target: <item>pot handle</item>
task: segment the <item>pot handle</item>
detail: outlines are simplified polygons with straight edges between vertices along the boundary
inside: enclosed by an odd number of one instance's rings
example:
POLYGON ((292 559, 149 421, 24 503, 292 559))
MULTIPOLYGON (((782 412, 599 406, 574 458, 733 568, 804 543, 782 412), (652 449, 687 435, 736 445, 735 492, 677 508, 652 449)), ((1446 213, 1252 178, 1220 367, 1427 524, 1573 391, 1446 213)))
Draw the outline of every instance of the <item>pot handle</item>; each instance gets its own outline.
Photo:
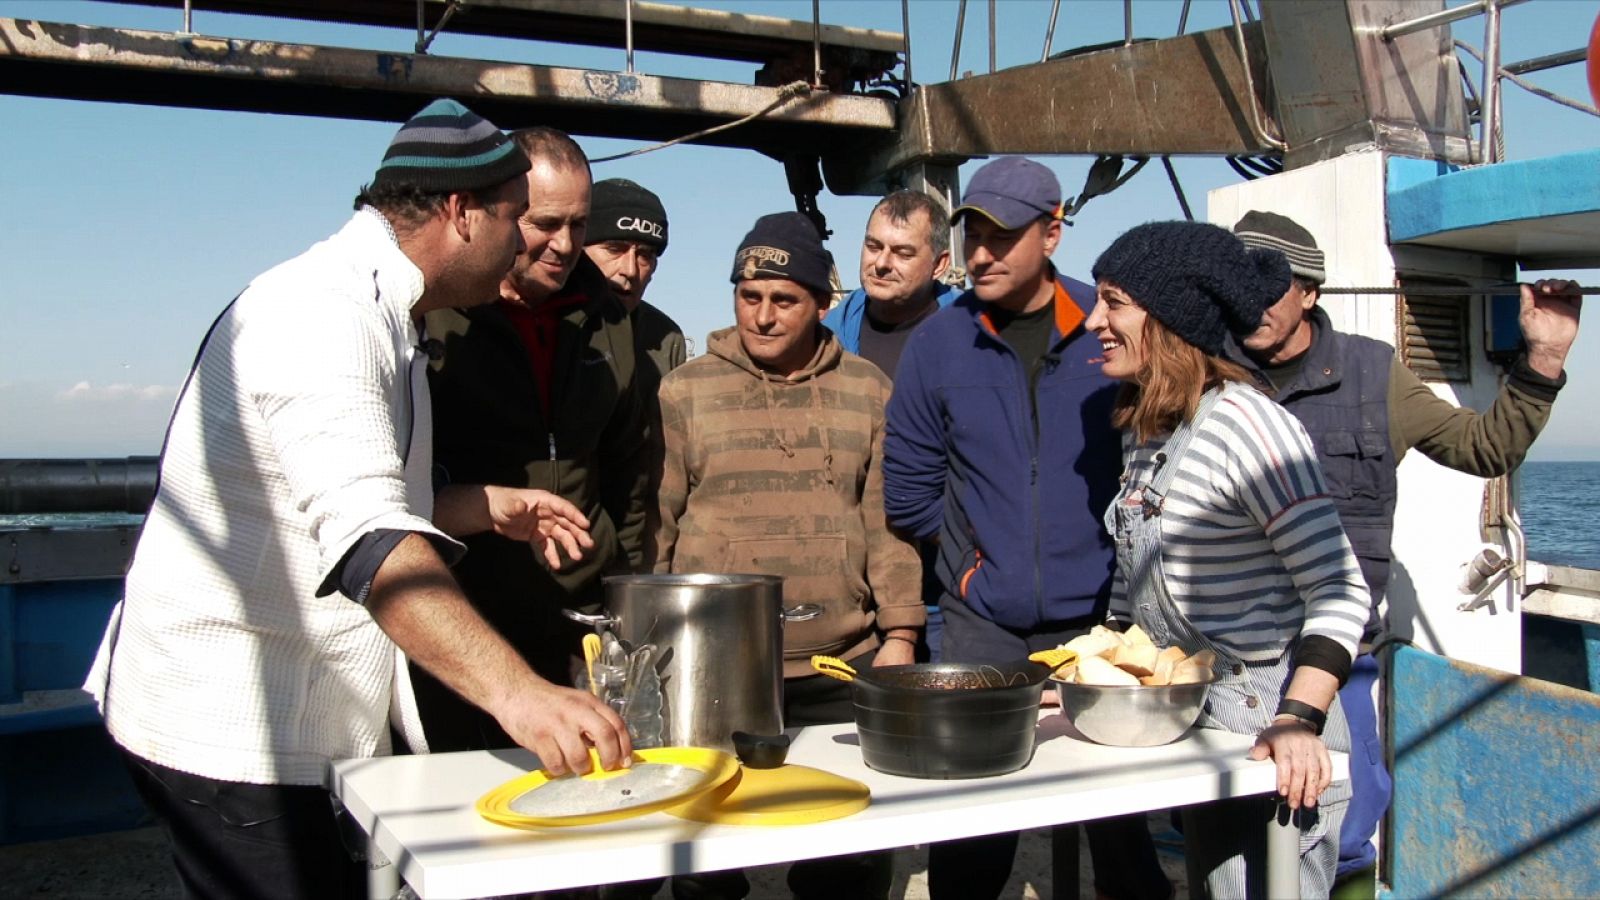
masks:
POLYGON ((781 617, 784 622, 795 622, 812 620, 821 616, 824 611, 822 605, 813 603, 804 603, 788 609, 782 610, 781 617))
POLYGON ((619 624, 617 619, 602 614, 598 615, 586 614, 573 610, 563 608, 560 613, 571 620, 588 625, 597 629, 614 627, 619 624))

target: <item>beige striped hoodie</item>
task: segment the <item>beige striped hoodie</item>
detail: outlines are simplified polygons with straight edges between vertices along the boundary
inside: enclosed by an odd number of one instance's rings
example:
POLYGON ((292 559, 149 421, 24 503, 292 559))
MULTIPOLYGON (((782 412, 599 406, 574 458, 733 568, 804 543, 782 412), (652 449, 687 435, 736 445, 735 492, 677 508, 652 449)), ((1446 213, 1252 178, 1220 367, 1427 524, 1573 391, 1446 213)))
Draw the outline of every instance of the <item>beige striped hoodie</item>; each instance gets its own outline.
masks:
POLYGON ((914 547, 890 531, 883 510, 881 467, 886 404, 892 384, 873 364, 843 350, 832 332, 818 326, 822 340, 810 364, 785 378, 761 369, 745 353, 734 327, 712 333, 705 354, 668 373, 660 388, 665 464, 661 485, 656 572, 760 573, 784 576, 784 606, 815 602, 825 609, 821 618, 785 625, 785 675, 810 674, 809 657, 816 652, 850 658, 878 646, 883 629, 924 626, 925 612, 920 597, 920 562, 914 547))

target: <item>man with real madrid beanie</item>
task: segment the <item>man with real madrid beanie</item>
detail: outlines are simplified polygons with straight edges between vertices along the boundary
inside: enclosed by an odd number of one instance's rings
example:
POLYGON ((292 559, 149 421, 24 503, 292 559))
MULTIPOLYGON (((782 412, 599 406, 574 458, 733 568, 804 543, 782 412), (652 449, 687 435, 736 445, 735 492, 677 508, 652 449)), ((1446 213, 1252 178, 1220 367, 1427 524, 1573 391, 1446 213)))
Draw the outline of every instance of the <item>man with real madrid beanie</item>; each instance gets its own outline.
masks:
POLYGON ((655 369, 646 375, 646 394, 653 398, 661 377, 687 360, 683 330, 663 311, 643 299, 668 245, 668 219, 658 196, 630 180, 615 178, 594 183, 585 251, 606 278, 614 294, 628 311, 632 321, 637 345, 655 369))
MULTIPOLYGON (((1437 395, 1399 359, 1390 343, 1337 331, 1318 304, 1327 269, 1326 257, 1309 231, 1289 217, 1250 210, 1233 228, 1245 245, 1284 254, 1293 278, 1288 291, 1263 315, 1259 329, 1229 344, 1229 357, 1245 365, 1263 388, 1302 422, 1316 447, 1329 490, 1374 600, 1366 639, 1369 643, 1379 630, 1378 605, 1388 582, 1398 463, 1412 447, 1441 465, 1479 477, 1498 477, 1519 465, 1548 418, 1556 394, 1565 383, 1564 362, 1577 333, 1581 301, 1572 282, 1547 280, 1521 287, 1520 323, 1526 344, 1490 409, 1482 413, 1455 406, 1437 395)), ((1341 835, 1339 875, 1344 878, 1371 867, 1377 857, 1371 839, 1387 805, 1391 784, 1380 754, 1372 693, 1379 669, 1370 653, 1358 656, 1340 694, 1357 750, 1351 761, 1353 795, 1341 835)))
POLYGON ((486 711, 548 764, 585 771, 591 742, 609 767, 624 762, 630 749, 621 720, 593 697, 539 679, 469 606, 447 568, 462 548, 450 535, 493 530, 551 553, 556 542, 573 554, 588 544, 583 517, 570 505, 540 491, 482 491, 434 497, 422 317, 431 308, 485 301, 522 247, 516 220, 527 209, 526 160, 497 128, 452 100, 432 102, 400 129, 349 222, 333 236, 253 280, 210 329, 176 406, 163 454, 158 491, 89 683, 143 797, 167 830, 186 895, 212 897, 362 897, 365 870, 344 851, 324 782, 330 760, 387 754, 396 646, 486 711))
MULTIPOLYGON (((975 173, 953 218, 964 228, 965 262, 974 287, 914 331, 901 357, 889 406, 885 455, 885 508, 892 524, 919 539, 938 539, 937 579, 944 588, 942 662, 998 663, 1062 644, 1101 621, 1108 599, 1115 556, 1099 519, 1117 489, 1121 442, 1110 421, 1116 386, 1099 371, 1100 343, 1082 325, 1095 300, 1092 287, 1059 275, 1049 260, 1062 236, 1061 190, 1053 172, 1032 160, 1012 156, 989 162, 975 173)), ((1170 893, 1142 816, 1086 825, 1099 893, 1114 898, 1164 898, 1170 893)), ((1017 844, 1015 833, 932 845, 928 886, 933 900, 997 898, 1010 874, 1017 844)))
MULTIPOLYGON (((785 605, 818 604, 820 617, 786 624, 784 638, 784 720, 788 726, 845 722, 853 717, 848 685, 813 673, 807 662, 814 653, 842 657, 857 667, 910 663, 924 618, 917 551, 887 528, 882 503, 884 408, 892 384, 875 366, 842 350, 836 337, 818 323, 818 311, 829 297, 831 260, 809 219, 792 212, 762 216, 741 242, 733 264, 735 326, 711 333, 706 353, 666 375, 660 393, 666 460, 660 491, 659 573, 726 571, 783 575, 785 605)), ((788 881, 798 897, 886 897, 893 877, 889 853, 796 863, 788 881)), ((743 896, 743 890, 721 886, 717 896, 743 896)))

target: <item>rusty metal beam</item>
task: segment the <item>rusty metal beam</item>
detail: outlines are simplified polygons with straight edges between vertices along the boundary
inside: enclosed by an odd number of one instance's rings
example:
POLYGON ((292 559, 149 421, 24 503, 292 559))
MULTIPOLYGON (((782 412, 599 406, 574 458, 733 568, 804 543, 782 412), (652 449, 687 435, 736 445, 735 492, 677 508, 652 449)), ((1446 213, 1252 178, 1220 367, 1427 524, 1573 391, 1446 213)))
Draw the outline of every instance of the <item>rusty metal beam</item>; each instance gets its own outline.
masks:
MULTIPOLYGON (((773 88, 609 72, 238 39, 202 37, 0 18, 0 84, 6 92, 38 96, 394 121, 402 121, 433 96, 457 96, 506 129, 544 123, 578 134, 653 140, 674 137, 757 112, 778 98, 773 88)), ((862 135, 894 133, 894 103, 879 98, 821 93, 793 100, 764 117, 711 138, 706 142, 773 152, 823 151, 854 143, 862 135)))
MULTIPOLYGON (((761 62, 798 50, 811 54, 812 22, 761 15, 635 1, 633 14, 635 49, 761 62)), ((624 46, 625 0, 473 0, 459 5, 447 32, 616 47, 624 46)), ((200 0, 203 11, 247 14, 415 29, 416 0, 200 0)), ((874 57, 891 68, 903 46, 903 36, 893 32, 823 24, 819 34, 825 48, 874 57)), ((424 0, 425 18, 430 24, 438 21, 449 0, 424 0)), ((127 5, 181 8, 184 0, 110 0, 127 5)))
MULTIPOLYGON (((1254 155, 1273 152, 1251 129, 1245 73, 1230 29, 1215 29, 1167 39, 1131 44, 923 87, 901 104, 901 132, 895 141, 883 143, 864 159, 824 161, 831 190, 854 193, 882 172, 919 162, 945 161, 998 154, 1038 154, 1254 155)), ((1265 55, 1259 23, 1243 26, 1256 85, 1265 85, 1265 55)))

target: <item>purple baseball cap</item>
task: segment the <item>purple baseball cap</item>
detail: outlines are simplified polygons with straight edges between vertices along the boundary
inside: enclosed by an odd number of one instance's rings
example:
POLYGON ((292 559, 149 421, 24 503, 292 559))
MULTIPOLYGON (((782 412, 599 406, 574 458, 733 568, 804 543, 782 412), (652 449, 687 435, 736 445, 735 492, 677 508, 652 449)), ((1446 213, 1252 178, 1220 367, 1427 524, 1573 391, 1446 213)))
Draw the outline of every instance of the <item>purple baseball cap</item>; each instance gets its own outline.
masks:
POLYGON ((1004 157, 986 164, 974 174, 960 206, 951 214, 954 221, 968 211, 980 213, 1008 231, 1018 229, 1043 216, 1062 217, 1062 196, 1058 180, 1048 168, 1027 158, 1019 157, 1004 157))

